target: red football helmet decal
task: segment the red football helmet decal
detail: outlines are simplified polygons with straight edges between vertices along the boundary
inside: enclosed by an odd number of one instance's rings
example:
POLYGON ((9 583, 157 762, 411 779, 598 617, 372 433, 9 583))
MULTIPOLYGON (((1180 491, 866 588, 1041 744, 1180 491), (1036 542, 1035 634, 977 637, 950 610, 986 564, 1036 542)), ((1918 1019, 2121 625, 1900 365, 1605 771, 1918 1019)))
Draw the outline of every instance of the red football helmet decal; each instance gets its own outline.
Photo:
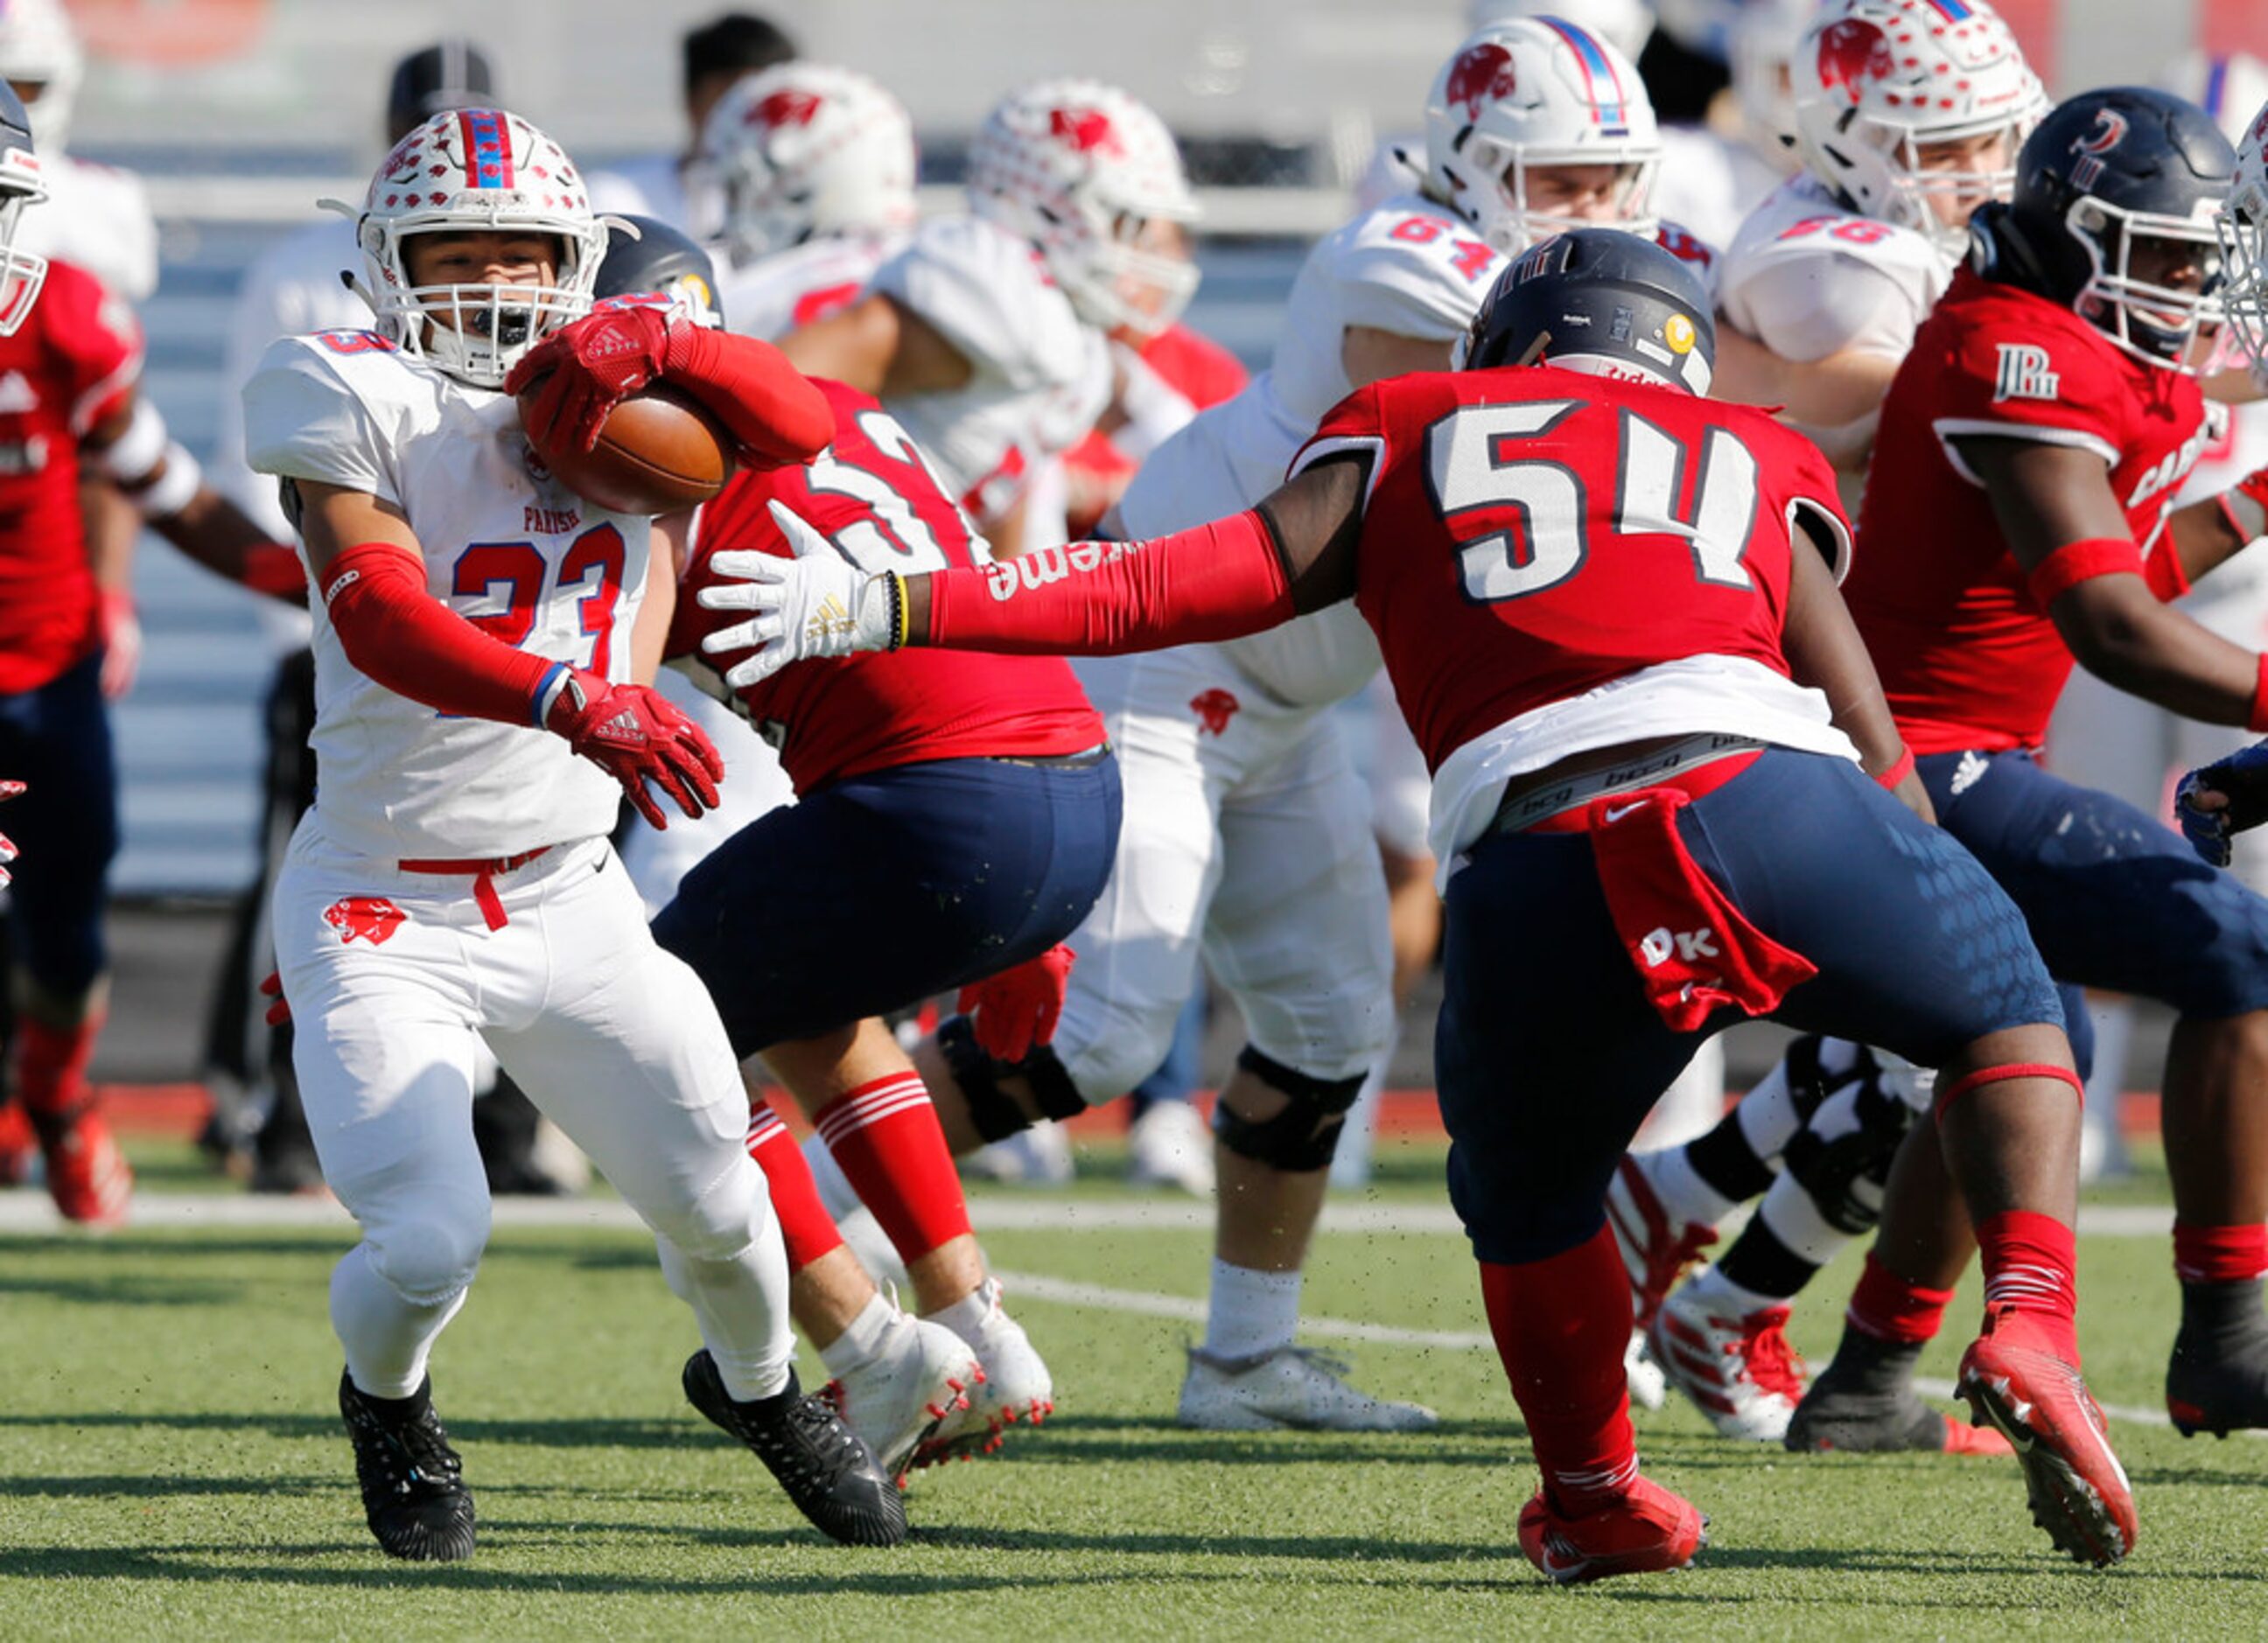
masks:
POLYGON ((1462 53, 1448 70, 1444 94, 1448 104, 1463 107, 1469 120, 1477 120, 1486 106, 1509 97, 1516 88, 1516 72, 1512 55, 1504 46, 1486 41, 1462 53))
POLYGON ((749 110, 749 122, 772 127, 809 125, 821 105, 821 98, 806 90, 786 88, 770 93, 749 110))
POLYGON ((1205 732, 1218 737, 1224 733, 1231 719, 1241 709, 1241 701, 1232 692, 1214 687, 1190 699, 1189 706, 1197 715, 1205 732))
POLYGON ((387 940, 407 917, 386 897, 342 897, 323 911, 324 921, 340 932, 342 946, 360 938, 377 947, 387 940))
POLYGON ((1080 152, 1098 151, 1114 156, 1123 151, 1122 143, 1108 114, 1098 108, 1057 108, 1049 112, 1050 135, 1065 141, 1080 152))
POLYGON ((1895 60, 1889 38, 1879 26, 1862 18, 1838 21, 1822 32, 1817 54, 1819 80, 1829 89, 1845 89, 1855 101, 1865 81, 1889 78, 1894 70, 1895 60))

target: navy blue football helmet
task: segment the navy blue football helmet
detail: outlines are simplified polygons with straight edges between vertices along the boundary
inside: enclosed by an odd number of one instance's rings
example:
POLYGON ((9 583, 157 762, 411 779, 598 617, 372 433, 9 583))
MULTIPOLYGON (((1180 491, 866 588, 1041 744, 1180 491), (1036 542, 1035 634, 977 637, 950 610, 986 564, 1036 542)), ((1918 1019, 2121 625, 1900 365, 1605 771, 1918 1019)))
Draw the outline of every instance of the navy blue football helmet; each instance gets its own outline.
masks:
POLYGON ((1585 365, 1609 375, 1635 377, 1706 394, 1712 377, 1715 336, 1712 304, 1699 278, 1684 262, 1649 238, 1618 229, 1583 227, 1557 235, 1531 247, 1499 275, 1458 350, 1458 367, 1471 370, 1544 364, 1585 365))
POLYGON ((713 262, 699 245, 679 230, 658 219, 640 215, 611 218, 608 245, 598 269, 593 291, 594 300, 644 293, 659 293, 676 298, 706 323, 722 325, 723 312, 713 262))
POLYGON ((2199 327, 2217 321, 2221 269, 2213 217, 2234 178, 2235 151, 2211 116, 2174 94, 2142 87, 2117 87, 2083 93, 2055 107, 2024 143, 2012 200, 1982 208, 1972 223, 1972 261, 1981 272, 2071 307, 2122 349, 2156 365, 2189 369, 2199 327))

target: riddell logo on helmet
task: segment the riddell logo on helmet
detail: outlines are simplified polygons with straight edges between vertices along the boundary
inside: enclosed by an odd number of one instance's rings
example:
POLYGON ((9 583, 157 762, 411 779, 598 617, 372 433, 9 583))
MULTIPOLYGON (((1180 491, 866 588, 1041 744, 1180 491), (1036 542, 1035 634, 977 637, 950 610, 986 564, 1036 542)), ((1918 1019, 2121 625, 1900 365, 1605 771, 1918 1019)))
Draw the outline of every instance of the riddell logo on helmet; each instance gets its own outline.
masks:
POLYGON ((1444 92, 1445 101, 1463 110, 1468 121, 1476 121, 1488 106, 1510 97, 1517 88, 1516 68, 1509 50, 1493 42, 1476 45, 1461 55, 1447 72, 1444 92))
POLYGON ((406 915, 387 898, 379 897, 350 896, 333 903, 323 913, 324 921, 340 932, 342 946, 362 939, 375 947, 384 944, 406 919, 406 915))
POLYGON ((1886 80, 1894 73, 1895 61, 1889 40, 1879 26, 1865 19, 1851 18, 1834 23, 1822 33, 1817 51, 1818 78, 1826 88, 1845 90, 1855 103, 1867 82, 1886 80))
POLYGON ((796 89, 784 89, 767 95, 750 110, 750 123, 774 127, 809 125, 821 107, 822 99, 811 92, 796 89))
POLYGON ((1098 152, 1116 156, 1123 153, 1123 144, 1108 115, 1098 108, 1055 108, 1049 114, 1050 133, 1081 152, 1098 152))

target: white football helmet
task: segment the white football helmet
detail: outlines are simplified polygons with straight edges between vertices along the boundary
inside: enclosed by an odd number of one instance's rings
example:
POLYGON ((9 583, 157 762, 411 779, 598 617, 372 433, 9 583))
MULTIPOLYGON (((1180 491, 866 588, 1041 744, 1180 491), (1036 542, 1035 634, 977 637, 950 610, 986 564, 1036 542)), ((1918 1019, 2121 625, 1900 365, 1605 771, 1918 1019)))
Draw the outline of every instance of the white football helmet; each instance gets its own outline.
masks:
POLYGON ((85 72, 84 52, 61 0, 0 0, 0 77, 12 85, 39 88, 26 104, 33 122, 33 134, 41 152, 53 158, 64 151, 77 93, 85 72))
POLYGON ((1655 10, 1644 0, 1469 0, 1467 26, 1469 33, 1491 24, 1518 18, 1557 17, 1610 42, 1635 63, 1655 29, 1655 10))
POLYGON ((2238 144, 2233 181, 2214 222, 2222 253, 2220 307, 2228 329, 2250 360, 2256 379, 2268 386, 2268 107, 2262 107, 2238 144))
POLYGON ((1184 309, 1197 284, 1197 269, 1187 257, 1158 248, 1160 225, 1191 223, 1200 214, 1172 136, 1156 113, 1124 92, 1092 80, 1065 78, 1042 82, 1013 92, 991 111, 976 135, 969 152, 968 186, 973 212, 1035 243, 1075 309, 1087 323, 1106 330, 1124 328, 1145 336, 1164 330, 1184 309))
POLYGON ((1807 31, 1821 13, 1820 0, 1749 0, 1732 18, 1727 32, 1727 62, 1749 145, 1787 172, 1800 169, 1792 70, 1794 55, 1807 31))
POLYGON ((1572 23, 1549 18, 1515 19, 1484 27, 1466 41, 1437 74, 1425 110, 1426 189, 1472 224, 1485 241, 1506 255, 1517 255, 1530 241, 1590 224, 1529 209, 1528 172, 1543 166, 1607 165, 1616 167, 1616 225, 1642 233, 1653 232, 1650 197, 1661 152, 1655 120, 1646 90, 1628 58, 1611 44, 1572 23))
POLYGON ((402 139, 376 171, 362 210, 328 200, 322 204, 355 217, 368 276, 355 288, 374 311, 378 330, 409 354, 470 385, 499 388, 512 366, 541 337, 588 312, 612 220, 593 217, 580 173, 559 146, 528 122, 498 109, 464 109, 437 114, 402 139), (406 243, 418 233, 534 232, 559 240, 556 284, 541 288, 457 284, 413 286, 407 267, 406 243))
POLYGON ((13 335, 28 317, 42 287, 48 266, 47 259, 16 248, 23 212, 48 196, 25 110, 16 93, 0 79, 0 337, 13 335))
POLYGON ((738 81, 715 105, 700 135, 699 162, 713 177, 725 202, 721 239, 733 261, 744 263, 821 235, 909 230, 916 219, 916 145, 909 117, 900 102, 876 82, 850 70, 809 62, 784 63, 738 81))
POLYGON ((1833 0, 1799 43, 1791 70, 1800 151, 1805 166, 1864 215, 1922 232, 1956 256, 1967 245, 1966 222, 1946 224, 1933 207, 1932 195, 2006 200, 2013 186, 2017 151, 2047 108, 2047 98, 2011 32, 1984 0, 1833 0), (2007 164, 1984 171, 1923 170, 1920 150, 1926 145, 1990 135, 2006 132, 2007 164))

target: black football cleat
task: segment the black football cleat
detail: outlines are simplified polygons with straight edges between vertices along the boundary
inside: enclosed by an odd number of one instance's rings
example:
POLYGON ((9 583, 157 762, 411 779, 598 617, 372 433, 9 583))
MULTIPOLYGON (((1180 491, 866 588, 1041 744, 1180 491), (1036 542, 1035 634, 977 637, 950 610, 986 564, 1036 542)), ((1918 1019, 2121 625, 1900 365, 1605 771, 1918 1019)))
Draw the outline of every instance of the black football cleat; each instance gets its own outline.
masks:
POLYGON ((355 1451, 357 1472, 369 1527, 384 1552, 409 1560, 455 1561, 470 1557, 475 1537, 474 1499, 461 1478, 461 1462, 431 1404, 430 1376, 408 1400, 379 1400, 365 1396, 343 1372, 340 1385, 340 1405, 355 1451))
POLYGON ((2268 1341, 2231 1343, 2199 1338, 2185 1329, 2176 1336, 2166 1378, 2166 1403, 2173 1426, 2184 1438, 2205 1431, 2224 1439, 2230 1431, 2268 1427, 2268 1341))
POLYGON ((831 1538, 846 1544, 887 1546, 903 1542, 909 1529, 901 1492, 865 1443, 821 1398, 804 1396, 792 1371, 784 1390, 770 1397, 739 1403, 728 1395, 711 1353, 705 1348, 688 1359, 681 1381, 688 1399, 708 1420, 755 1451, 803 1514, 831 1538))

